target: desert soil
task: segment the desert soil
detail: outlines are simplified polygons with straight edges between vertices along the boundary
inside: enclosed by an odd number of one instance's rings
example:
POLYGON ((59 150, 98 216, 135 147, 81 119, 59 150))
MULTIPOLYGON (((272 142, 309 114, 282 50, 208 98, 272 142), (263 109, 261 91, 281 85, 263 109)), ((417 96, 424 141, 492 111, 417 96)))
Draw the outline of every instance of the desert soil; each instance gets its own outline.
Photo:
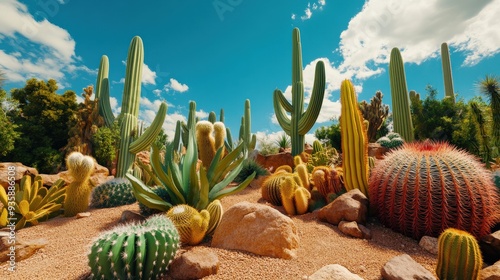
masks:
MULTIPOLYGON (((211 248, 218 256, 220 263, 218 274, 203 279, 226 279, 230 280, 257 279, 305 279, 323 266, 330 264, 340 264, 365 279, 381 279, 380 270, 389 259, 406 253, 432 273, 436 267, 436 257, 419 247, 418 242, 381 226, 376 220, 372 219, 366 224, 374 237, 370 240, 364 240, 348 237, 341 233, 336 226, 318 221, 316 212, 303 215, 291 217, 297 226, 300 239, 300 247, 297 252, 297 259, 287 260, 260 256, 240 251, 211 248)), ((87 254, 92 242, 102 231, 110 229, 117 224, 124 210, 138 211, 140 207, 136 204, 106 209, 89 209, 90 217, 78 219, 74 218, 58 217, 31 227, 17 231, 16 238, 27 240, 45 238, 49 243, 28 259, 18 262, 15 272, 9 272, 7 263, 0 266, 0 279, 31 280, 87 279, 90 271, 87 262, 87 254)), ((260 190, 256 187, 248 187, 244 191, 222 199, 224 210, 241 201, 268 204, 261 197, 260 190)), ((198 246, 210 247, 210 240, 198 246)), ((282 207, 273 207, 284 213, 282 207)))

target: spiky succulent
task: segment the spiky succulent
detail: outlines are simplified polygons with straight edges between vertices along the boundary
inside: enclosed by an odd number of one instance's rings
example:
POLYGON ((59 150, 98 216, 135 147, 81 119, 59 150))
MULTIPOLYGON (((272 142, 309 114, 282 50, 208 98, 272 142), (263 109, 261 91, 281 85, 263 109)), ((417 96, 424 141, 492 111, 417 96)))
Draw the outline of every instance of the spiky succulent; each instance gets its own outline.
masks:
POLYGON ((91 198, 91 207, 100 208, 107 208, 130 204, 134 203, 136 200, 135 195, 134 197, 132 186, 128 179, 124 178, 114 178, 98 186, 92 191, 91 198))

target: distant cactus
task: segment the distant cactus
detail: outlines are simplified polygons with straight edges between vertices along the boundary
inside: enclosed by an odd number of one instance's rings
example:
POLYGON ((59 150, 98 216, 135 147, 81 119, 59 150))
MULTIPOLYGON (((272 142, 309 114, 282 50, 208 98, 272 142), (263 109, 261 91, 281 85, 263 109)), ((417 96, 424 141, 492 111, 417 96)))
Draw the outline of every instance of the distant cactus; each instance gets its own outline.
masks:
POLYGON ((455 102, 455 95, 453 87, 453 82, 450 57, 447 43, 443 43, 442 42, 441 47, 442 69, 445 88, 445 97, 451 99, 454 104, 455 102))
POLYGON ((399 134, 394 132, 390 132, 385 136, 379 138, 376 142, 380 144, 381 146, 386 148, 388 149, 392 149, 397 148, 403 145, 404 144, 404 140, 401 138, 399 134))
POLYGON ((370 143, 375 142, 376 138, 377 132, 380 128, 386 119, 389 113, 389 107, 382 103, 383 94, 379 91, 377 91, 374 97, 370 100, 370 104, 363 100, 360 102, 359 107, 364 119, 368 121, 369 123, 367 134, 368 140, 370 143))
POLYGON ((94 170, 95 165, 93 157, 85 156, 78 152, 73 152, 67 157, 66 162, 69 174, 74 180, 67 187, 66 194, 66 198, 64 202, 64 216, 69 217, 74 216, 79 213, 87 210, 92 189, 90 182, 90 177, 94 170))
POLYGON ((480 249, 478 243, 474 237, 467 232, 453 228, 449 228, 440 235, 438 239, 438 259, 436 273, 439 279, 472 280, 480 279, 480 273, 483 263, 480 249))
POLYGON ((315 154, 320 152, 324 150, 322 143, 318 140, 314 140, 313 143, 313 149, 312 154, 315 154))
POLYGON ((171 219, 173 223, 177 229, 179 233, 181 242, 190 245, 196 245, 200 243, 204 238, 207 232, 209 226, 210 216, 209 212, 206 210, 202 210, 199 212, 194 208, 188 205, 184 204, 180 204, 173 207, 166 213, 166 216, 171 219))
POLYGON ((90 206, 97 208, 107 208, 130 204, 137 202, 133 192, 132 186, 128 179, 124 178, 114 178, 94 188, 91 195, 91 202, 90 206))
POLYGON ((427 141, 416 143, 406 143, 400 148, 391 152, 373 168, 370 180, 370 205, 384 225, 405 235, 418 239, 425 235, 437 237, 444 229, 451 227, 467 231, 478 238, 490 233, 492 225, 500 220, 498 209, 500 202, 500 197, 493 184, 491 172, 471 155, 446 143, 427 141))
POLYGON ((166 274, 169 265, 175 256, 179 246, 179 235, 171 220, 163 215, 157 215, 150 218, 143 223, 118 226, 101 234, 92 244, 88 257, 88 261, 93 279, 158 279, 166 274))

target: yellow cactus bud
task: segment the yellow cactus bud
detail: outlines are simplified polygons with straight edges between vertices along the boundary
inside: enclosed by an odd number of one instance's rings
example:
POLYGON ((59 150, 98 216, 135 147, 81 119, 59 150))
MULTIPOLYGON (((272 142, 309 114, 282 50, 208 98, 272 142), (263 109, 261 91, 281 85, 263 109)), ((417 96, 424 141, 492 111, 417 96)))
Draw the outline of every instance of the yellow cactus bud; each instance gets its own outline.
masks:
POLYGON ((194 208, 190 206, 185 204, 173 206, 165 215, 170 218, 176 227, 179 233, 180 237, 180 241, 189 245, 196 245, 200 243, 205 236, 209 226, 210 215, 207 210, 203 210, 199 212, 194 208))

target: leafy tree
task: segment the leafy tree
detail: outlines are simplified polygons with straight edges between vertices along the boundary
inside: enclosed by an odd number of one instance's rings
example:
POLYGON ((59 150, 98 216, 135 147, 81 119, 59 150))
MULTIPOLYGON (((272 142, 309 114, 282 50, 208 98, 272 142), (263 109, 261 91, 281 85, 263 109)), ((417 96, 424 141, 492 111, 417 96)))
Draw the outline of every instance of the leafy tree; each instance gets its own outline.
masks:
POLYGON ((117 123, 112 127, 103 126, 97 129, 96 133, 92 135, 91 142, 93 146, 93 154, 95 158, 100 165, 105 166, 110 170, 111 170, 114 159, 115 160, 117 152, 119 140, 119 129, 117 123))
POLYGON ((9 108, 13 101, 7 98, 7 93, 2 88, 3 83, 5 79, 3 72, 0 72, 0 155, 1 157, 5 156, 14 149, 14 143, 22 135, 15 130, 19 127, 12 122, 10 117, 6 114, 11 110, 9 108))
POLYGON ((484 80, 479 82, 479 91, 482 95, 486 96, 489 102, 491 111, 492 121, 492 126, 491 130, 493 146, 497 148, 500 147, 500 80, 498 77, 487 75, 484 80))
POLYGON ((11 94, 13 99, 18 102, 18 109, 12 116, 12 121, 19 126, 16 130, 23 135, 15 142, 15 147, 6 157, 8 160, 21 162, 26 165, 36 167, 40 173, 51 173, 56 171, 63 162, 64 155, 60 150, 66 145, 69 131, 68 123, 77 110, 76 95, 74 91, 67 91, 61 95, 56 92, 58 88, 56 81, 52 79, 47 82, 33 78, 27 81, 25 87, 11 90, 11 94))
POLYGON ((327 142, 330 146, 336 149, 337 151, 341 151, 341 143, 340 124, 337 120, 333 120, 333 124, 331 126, 327 127, 326 126, 320 127, 315 131, 315 137, 319 140, 323 142, 327 142))

